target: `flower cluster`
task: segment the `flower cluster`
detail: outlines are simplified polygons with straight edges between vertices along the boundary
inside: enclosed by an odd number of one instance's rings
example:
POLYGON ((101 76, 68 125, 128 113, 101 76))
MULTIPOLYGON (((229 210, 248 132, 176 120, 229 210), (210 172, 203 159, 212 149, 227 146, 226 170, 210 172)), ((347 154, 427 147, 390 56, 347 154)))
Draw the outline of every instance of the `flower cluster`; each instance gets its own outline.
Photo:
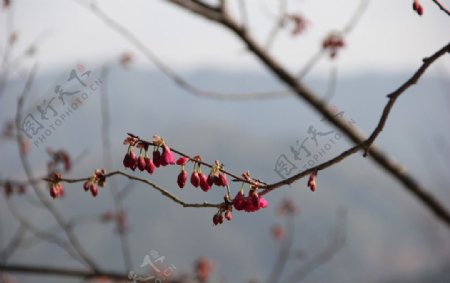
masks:
MULTIPOLYGON (((201 164, 202 160, 200 156, 196 156, 192 159, 194 163, 194 169, 191 175, 190 180, 191 184, 195 187, 199 187, 206 192, 210 190, 213 185, 225 187, 229 186, 228 185, 228 181, 226 175, 223 171, 223 164, 220 163, 220 161, 216 160, 210 171, 209 175, 207 176, 202 172, 201 168, 201 164)), ((190 160, 185 160, 182 156, 179 160, 182 167, 182 170, 179 176, 181 178, 182 174, 187 180, 187 173, 184 169, 184 164, 181 163, 189 161, 190 160)))
POLYGON ((124 143, 129 145, 127 153, 123 160, 123 165, 127 168, 129 168, 134 171, 138 168, 141 172, 145 170, 150 174, 154 174, 153 173, 157 167, 171 165, 175 164, 175 159, 174 155, 170 149, 165 143, 161 137, 154 135, 153 140, 154 147, 153 149, 152 158, 149 157, 148 152, 149 144, 141 142, 137 138, 133 137, 129 137, 125 139, 124 143), (134 151, 134 147, 140 148, 140 153, 138 157, 134 151), (162 149, 162 152, 159 150, 162 149))
POLYGON ((345 43, 344 39, 342 35, 337 33, 331 33, 323 40, 322 44, 322 48, 330 51, 330 58, 334 59, 337 55, 338 51, 344 47, 345 47, 345 43))
POLYGON ((254 212, 262 208, 266 208, 269 204, 267 200, 261 196, 258 195, 258 191, 259 185, 257 182, 250 178, 249 172, 246 172, 241 175, 244 179, 250 182, 250 187, 249 191, 248 196, 244 196, 243 185, 245 184, 242 184, 241 188, 233 200, 233 207, 239 211, 243 210, 247 212, 254 212))
POLYGON ((145 170, 151 174, 155 171, 155 168, 176 164, 180 166, 180 172, 177 178, 177 183, 180 188, 184 188, 187 182, 189 175, 185 168, 186 164, 190 161, 194 163, 194 169, 189 180, 194 187, 199 187, 206 192, 210 190, 213 185, 228 187, 228 181, 226 175, 223 171, 223 164, 216 160, 208 176, 202 172, 201 168, 202 160, 200 156, 196 156, 192 159, 186 156, 182 156, 175 161, 175 157, 174 154, 163 138, 156 135, 152 139, 152 144, 141 141, 136 137, 130 136, 125 139, 124 143, 129 145, 128 150, 124 158, 123 163, 124 166, 134 171, 137 167, 141 171, 145 170), (153 147, 152 159, 148 155, 148 150, 151 144, 153 147), (138 157, 134 151, 135 147, 140 149, 140 153, 138 157))
POLYGON ((90 179, 86 181, 83 185, 83 188, 85 192, 90 191, 93 197, 96 197, 98 194, 98 186, 103 187, 105 183, 106 179, 106 171, 103 169, 96 169, 94 173, 90 178, 90 179))
POLYGON ((213 217, 213 223, 215 226, 219 224, 223 224, 224 220, 225 219, 229 221, 231 221, 233 217, 232 214, 233 205, 228 194, 224 198, 224 205, 221 206, 218 211, 213 217))
POLYGON ((229 221, 233 218, 232 213, 233 208, 239 211, 254 212, 269 205, 266 199, 258 195, 258 190, 260 186, 259 181, 253 180, 248 172, 242 173, 242 186, 235 198, 231 200, 227 175, 230 175, 224 171, 224 165, 217 159, 212 166, 203 162, 200 156, 189 157, 177 151, 174 151, 181 156, 175 161, 174 154, 163 138, 154 135, 152 142, 147 142, 140 139, 136 136, 130 134, 123 143, 128 145, 128 149, 123 161, 124 166, 134 171, 137 167, 141 172, 145 170, 152 174, 156 168, 175 164, 180 166, 180 171, 177 177, 177 184, 180 189, 183 189, 189 179, 192 186, 201 189, 206 192, 210 190, 213 186, 223 187, 227 188, 227 192, 224 203, 221 204, 218 210, 214 215, 212 220, 214 225, 222 224, 225 219, 229 221), (186 167, 189 162, 193 163, 193 170, 189 177, 186 167), (244 195, 244 184, 249 184, 249 192, 247 196, 244 195), (202 166, 211 168, 207 176, 202 170, 202 166), (151 159, 148 154, 151 145, 153 148, 151 159), (139 157, 135 152, 135 148, 140 149, 139 157))
POLYGON ((416 11, 418 15, 422 16, 424 11, 424 9, 420 2, 418 1, 420 0, 414 0, 412 6, 414 11, 416 11))
POLYGON ((61 179, 62 177, 60 173, 54 173, 49 177, 50 181, 49 183, 48 183, 50 191, 50 196, 53 198, 63 197, 64 195, 64 188, 61 182, 61 179))

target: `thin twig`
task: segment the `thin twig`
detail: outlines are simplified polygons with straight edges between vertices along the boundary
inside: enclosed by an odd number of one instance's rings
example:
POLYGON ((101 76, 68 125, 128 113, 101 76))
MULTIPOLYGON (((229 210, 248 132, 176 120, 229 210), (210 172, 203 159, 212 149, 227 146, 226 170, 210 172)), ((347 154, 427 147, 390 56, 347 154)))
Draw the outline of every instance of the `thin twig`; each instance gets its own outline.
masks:
POLYGON ((286 217, 286 227, 287 233, 281 244, 282 245, 280 249, 279 254, 276 260, 275 264, 267 282, 268 283, 275 283, 279 282, 281 276, 285 268, 291 253, 293 242, 295 230, 295 223, 293 214, 287 214, 286 217))
POLYGON ((70 256, 82 264, 86 264, 80 256, 72 247, 69 243, 58 237, 53 233, 49 233, 36 227, 33 223, 20 213, 20 211, 14 204, 10 199, 7 199, 8 208, 14 218, 15 219, 33 235, 38 238, 49 243, 54 244, 58 246, 70 256))
MULTIPOLYGON (((346 25, 342 29, 339 33, 344 37, 351 33, 355 27, 356 27, 365 11, 366 11, 370 0, 361 0, 360 4, 346 25)), ((298 73, 297 78, 299 80, 303 79, 327 52, 324 48, 320 47, 320 48, 307 62, 298 73)))
POLYGON ((274 25, 272 29, 269 34, 265 44, 265 49, 268 50, 271 48, 277 36, 283 27, 284 25, 285 19, 287 12, 287 0, 279 0, 279 7, 278 16, 274 25))
MULTIPOLYGON (((99 270, 96 263, 89 257, 76 236, 67 226, 67 224, 64 218, 54 205, 47 199, 45 194, 41 191, 36 182, 32 182, 35 180, 34 175, 26 155, 20 148, 21 143, 24 138, 20 130, 17 131, 17 142, 19 149, 20 158, 27 177, 31 186, 34 190, 40 201, 46 208, 65 232, 68 237, 71 244, 80 256, 94 271, 98 272, 99 270)), ((31 71, 22 93, 19 97, 16 116, 16 128, 21 130, 22 113, 25 101, 30 92, 37 66, 35 65, 31 71)))
POLYGON ((286 280, 286 283, 294 283, 301 282, 308 275, 326 263, 343 248, 346 244, 346 211, 338 211, 337 216, 337 221, 335 230, 332 236, 333 237, 329 244, 320 252, 311 259, 306 262, 296 271, 286 280))
MULTIPOLYGON (((120 175, 126 177, 131 180, 138 181, 146 184, 152 187, 158 191, 163 195, 184 207, 194 207, 198 208, 203 207, 214 208, 218 208, 223 204, 211 204, 206 202, 202 203, 189 203, 185 202, 176 196, 160 186, 159 186, 148 180, 131 175, 121 171, 114 171, 104 175, 106 179, 115 175, 120 175)), ((69 183, 78 183, 88 181, 90 177, 84 178, 78 178, 74 179, 66 178, 61 178, 59 181, 69 183)), ((48 182, 54 181, 53 180, 46 178, 42 179, 48 182)))
POLYGON ((444 12, 448 15, 450 16, 450 10, 445 7, 444 5, 439 2, 441 1, 435 0, 432 1, 444 12))
MULTIPOLYGON (((109 172, 113 163, 113 157, 110 136, 110 112, 108 86, 108 81, 110 68, 107 64, 102 69, 101 75, 103 83, 100 94, 102 119, 102 133, 101 137, 103 146, 102 149, 104 164, 109 172)), ((131 270, 133 265, 132 261, 130 248, 127 233, 118 227, 117 229, 120 241, 122 254, 126 271, 127 270, 131 270)), ((116 215, 123 211, 122 200, 117 193, 119 193, 117 183, 114 178, 110 182, 110 191, 112 195, 114 203, 114 210, 116 215)))
MULTIPOLYGON (((74 0, 83 7, 89 10, 108 26, 110 28, 119 34, 135 47, 165 75, 181 88, 193 95, 206 98, 229 101, 242 101, 258 99, 268 99, 285 97, 289 94, 283 91, 272 91, 248 93, 236 93, 232 94, 206 90, 197 87, 187 81, 165 63, 136 36, 124 26, 109 16, 99 7, 96 4, 92 3, 88 6, 85 5, 78 0, 74 0)), ((183 3, 183 5, 188 5, 193 9, 200 11, 208 11, 208 13, 212 18, 216 18, 218 14, 217 9, 210 9, 200 4, 194 4, 195 1, 172 0, 173 3, 183 3)))
POLYGON ((17 250, 21 243, 24 237, 25 233, 27 229, 22 225, 20 225, 13 237, 12 236, 11 240, 1 252, 0 250, 0 262, 5 263, 6 263, 16 250, 17 250))

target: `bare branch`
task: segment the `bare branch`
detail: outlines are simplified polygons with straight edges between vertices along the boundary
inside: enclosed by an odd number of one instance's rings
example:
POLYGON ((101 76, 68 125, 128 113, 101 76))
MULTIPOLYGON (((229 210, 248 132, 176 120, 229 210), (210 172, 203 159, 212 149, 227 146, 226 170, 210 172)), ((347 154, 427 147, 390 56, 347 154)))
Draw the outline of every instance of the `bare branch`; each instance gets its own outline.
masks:
POLYGON ((443 4, 439 3, 441 2, 437 0, 433 0, 434 3, 445 13, 450 16, 450 10, 446 8, 443 4))
POLYGON ((279 254, 276 260, 275 264, 269 277, 266 283, 275 283, 279 282, 281 276, 290 256, 294 238, 295 227, 295 223, 293 214, 288 214, 290 215, 286 215, 286 227, 287 233, 281 244, 282 245, 280 249, 279 254))
MULTIPOLYGON (((118 33, 141 52, 165 75, 181 88, 188 92, 190 94, 200 97, 228 101, 242 101, 258 99, 270 99, 284 97, 290 95, 284 91, 274 91, 247 93, 225 93, 214 91, 205 90, 197 87, 187 81, 165 63, 136 36, 132 32, 109 16, 99 7, 93 3, 87 7, 78 0, 74 0, 83 7, 89 10, 101 20, 110 28, 118 33)), ((183 7, 187 7, 196 11, 207 11, 214 14, 222 12, 211 7, 206 8, 200 4, 192 4, 197 1, 190 1, 173 0, 171 2, 183 7)), ((216 19, 216 17, 212 17, 212 19, 216 19)))
POLYGON ((338 210, 337 217, 337 221, 335 230, 332 236, 333 237, 329 244, 320 252, 311 259, 306 262, 295 272, 285 281, 288 283, 292 283, 301 282, 308 275, 315 270, 332 259, 333 256, 345 246, 346 242, 346 212, 338 210))
POLYGON ((387 119, 387 117, 397 98, 410 87, 417 82, 431 64, 446 53, 450 52, 450 43, 431 56, 425 59, 422 65, 411 78, 402 85, 399 89, 388 95, 390 98, 383 111, 383 115, 371 136, 366 140, 359 143, 353 147, 343 152, 334 158, 312 168, 308 169, 282 181, 262 187, 266 190, 261 193, 261 195, 267 194, 271 190, 290 184, 316 171, 322 170, 331 166, 341 161, 347 157, 357 152, 361 149, 368 149, 375 161, 386 169, 390 173, 398 179, 405 187, 405 188, 417 198, 427 207, 441 220, 450 227, 450 214, 443 204, 442 204, 434 197, 423 188, 399 166, 390 161, 378 150, 369 147, 381 132, 387 119))
POLYGON ((394 104, 399 96, 405 92, 408 88, 417 83, 420 78, 425 72, 432 63, 445 54, 450 52, 450 43, 449 43, 431 56, 423 59, 423 64, 416 72, 412 77, 403 84, 395 91, 388 95, 389 100, 383 111, 383 113, 378 124, 376 128, 371 135, 366 143, 366 150, 365 155, 366 155, 371 145, 384 128, 386 122, 390 112, 394 104))
MULTIPOLYGON (((34 190, 40 201, 46 208, 65 232, 68 237, 71 244, 83 260, 95 271, 99 270, 96 264, 88 255, 75 235, 67 226, 67 224, 64 218, 53 204, 47 199, 45 194, 40 189, 37 183, 33 181, 35 179, 30 165, 26 155, 21 149, 20 145, 23 138, 22 132, 18 130, 17 137, 17 142, 19 149, 20 158, 28 180, 31 186, 34 190)), ((25 103, 25 99, 30 92, 34 77, 37 67, 35 66, 31 71, 22 93, 19 98, 16 116, 16 129, 19 129, 21 124, 23 108, 25 103)))
POLYGON ((92 272, 84 270, 78 269, 71 269, 59 268, 44 266, 35 266, 11 264, 5 265, 7 264, 0 263, 0 270, 10 273, 27 273, 37 275, 46 276, 50 275, 54 276, 69 277, 75 277, 88 279, 104 277, 102 278, 109 278, 115 280, 129 280, 128 275, 114 272, 92 272))

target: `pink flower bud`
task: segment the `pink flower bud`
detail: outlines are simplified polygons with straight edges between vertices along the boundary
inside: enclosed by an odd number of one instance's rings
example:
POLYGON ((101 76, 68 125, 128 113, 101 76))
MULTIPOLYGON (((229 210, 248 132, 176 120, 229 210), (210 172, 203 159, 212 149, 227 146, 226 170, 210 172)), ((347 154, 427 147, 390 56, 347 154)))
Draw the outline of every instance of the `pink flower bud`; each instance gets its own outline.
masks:
POLYGON ((227 178, 225 174, 221 172, 219 175, 221 186, 226 187, 228 185, 228 181, 227 178))
POLYGON ((235 209, 239 211, 244 209, 246 205, 246 200, 242 191, 239 191, 235 197, 233 201, 233 205, 235 209))
POLYGON ((207 192, 211 187, 208 182, 207 179, 206 175, 204 173, 200 172, 199 174, 200 182, 200 186, 203 191, 207 192))
POLYGON ((54 198, 58 197, 58 192, 55 186, 52 186, 50 190, 50 195, 53 199, 54 198))
POLYGON ((232 215, 231 211, 227 211, 225 214, 225 218, 229 221, 232 220, 232 215))
POLYGON ((194 171, 191 176, 190 183, 191 181, 191 183, 194 187, 198 187, 200 184, 200 178, 198 172, 196 172, 194 171))
POLYGON ((186 165, 189 160, 189 158, 187 157, 180 157, 176 162, 176 164, 181 166, 186 165))
POLYGON ((250 202, 251 200, 253 206, 255 206, 259 208, 259 206, 260 200, 258 195, 256 191, 252 190, 249 195, 250 199, 250 202))
POLYGON ((209 174, 207 178, 207 182, 209 186, 212 186, 213 185, 215 180, 214 175, 210 174, 209 174))
POLYGON ((259 197, 259 208, 265 208, 269 205, 268 201, 264 198, 263 197, 259 197))
POLYGON ((96 197, 98 194, 98 189, 97 185, 96 185, 93 183, 91 183, 89 187, 91 193, 93 197, 96 197))
POLYGON ((161 161, 161 165, 165 166, 170 165, 176 164, 175 163, 175 159, 174 155, 170 149, 167 145, 164 145, 163 147, 163 151, 161 161))
MULTIPOLYGON (((216 225, 220 224, 221 222, 220 217, 221 219, 221 215, 219 214, 215 214, 213 217, 213 224, 216 225)), ((223 223, 223 218, 222 221, 223 223)))
POLYGON ((222 214, 218 213, 214 215, 213 218, 213 224, 215 225, 222 224, 223 222, 223 218, 222 214))
POLYGON ((151 159, 147 157, 144 158, 145 164, 145 168, 149 174, 153 174, 153 173, 155 169, 155 165, 152 160, 153 159, 151 159))
POLYGON ((125 168, 129 168, 130 166, 130 155, 127 151, 127 153, 124 158, 123 160, 123 164, 125 168))
POLYGON ((188 176, 187 172, 184 170, 182 170, 179 174, 177 180, 178 185, 181 189, 185 186, 188 176))
POLYGON ((85 181, 87 182, 84 182, 83 187, 84 191, 88 191, 89 189, 90 182, 89 181, 85 181))
POLYGON ((143 156, 139 156, 137 164, 138 169, 141 171, 142 171, 146 168, 146 164, 143 156))
POLYGON ((218 175, 214 175, 213 178, 213 183, 217 186, 222 186, 222 183, 220 177, 218 175))
POLYGON ((133 152, 135 151, 131 151, 130 154, 130 161, 129 165, 130 164, 129 168, 134 171, 137 167, 138 160, 137 155, 133 152))
POLYGON ((159 151, 157 150, 155 151, 153 151, 153 162, 156 167, 159 168, 161 164, 161 155, 159 151))

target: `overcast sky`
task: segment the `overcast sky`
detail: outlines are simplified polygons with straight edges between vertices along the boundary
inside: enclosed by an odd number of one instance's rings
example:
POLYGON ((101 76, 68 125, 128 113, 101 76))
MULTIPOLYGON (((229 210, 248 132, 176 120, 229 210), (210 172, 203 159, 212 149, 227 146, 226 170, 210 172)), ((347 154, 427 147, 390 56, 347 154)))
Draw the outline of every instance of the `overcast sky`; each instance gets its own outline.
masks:
MULTIPOLYGON (((176 69, 186 69, 203 67, 211 67, 231 69, 257 69, 261 67, 253 57, 243 51, 242 46, 234 36, 217 25, 212 24, 161 0, 110 0, 98 2, 99 6, 137 35, 153 52, 176 69)), ((424 16, 420 17, 412 10, 411 0, 403 1, 379 0, 370 2, 369 6, 358 25, 348 38, 348 47, 339 57, 340 72, 360 72, 361 70, 402 71, 418 67, 421 58, 432 53, 447 43, 450 33, 448 16, 444 15, 431 1, 422 1, 425 9, 424 16)), ((75 0, 17 0, 14 6, 14 25, 19 32, 22 45, 28 43, 42 33, 46 34, 40 44, 39 62, 43 68, 49 67, 66 66, 80 60, 89 63, 101 62, 115 57, 123 51, 138 52, 120 36, 102 23, 98 18, 78 4, 75 0)), ((286 31, 279 35, 272 52, 293 71, 298 70, 318 49, 321 40, 331 30, 340 29, 346 24, 360 4, 360 0, 291 0, 288 8, 291 13, 302 13, 312 22, 305 34, 294 38, 286 31)), ((274 19, 268 12, 277 13, 277 1, 261 0, 247 0, 250 20, 250 28, 261 41, 266 38, 274 19)), ((139 54, 138 60, 141 65, 154 66, 139 54)), ((325 62, 317 67, 319 71, 324 70, 329 65, 325 62)), ((2 11, 1 15, 3 23, 6 15, 2 11)))

